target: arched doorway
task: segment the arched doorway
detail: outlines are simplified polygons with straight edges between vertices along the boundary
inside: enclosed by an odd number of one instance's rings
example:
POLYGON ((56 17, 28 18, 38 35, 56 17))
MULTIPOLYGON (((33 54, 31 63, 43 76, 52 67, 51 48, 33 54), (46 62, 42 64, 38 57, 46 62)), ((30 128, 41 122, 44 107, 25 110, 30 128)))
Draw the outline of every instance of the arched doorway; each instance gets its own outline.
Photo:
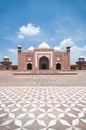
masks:
POLYGON ((33 64, 29 63, 27 65, 27 70, 32 70, 32 65, 33 64))
POLYGON ((44 70, 49 69, 49 59, 45 56, 44 56, 40 58, 39 61, 39 69, 44 70))
POLYGON ((56 64, 56 69, 59 70, 61 70, 61 64, 59 63, 56 64))

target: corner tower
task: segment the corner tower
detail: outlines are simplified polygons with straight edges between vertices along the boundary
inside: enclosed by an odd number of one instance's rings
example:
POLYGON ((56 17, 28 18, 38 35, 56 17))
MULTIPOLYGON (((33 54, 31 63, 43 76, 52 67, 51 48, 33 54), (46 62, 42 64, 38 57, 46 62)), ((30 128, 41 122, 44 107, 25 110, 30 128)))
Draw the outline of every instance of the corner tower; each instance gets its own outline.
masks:
POLYGON ((66 47, 67 57, 67 67, 69 71, 70 69, 70 48, 72 47, 68 46, 66 47))
POLYGON ((21 66, 22 62, 21 64, 22 60, 21 54, 22 56, 21 52, 22 54, 22 49, 21 45, 18 45, 17 49, 18 55, 18 70, 21 70, 21 66))

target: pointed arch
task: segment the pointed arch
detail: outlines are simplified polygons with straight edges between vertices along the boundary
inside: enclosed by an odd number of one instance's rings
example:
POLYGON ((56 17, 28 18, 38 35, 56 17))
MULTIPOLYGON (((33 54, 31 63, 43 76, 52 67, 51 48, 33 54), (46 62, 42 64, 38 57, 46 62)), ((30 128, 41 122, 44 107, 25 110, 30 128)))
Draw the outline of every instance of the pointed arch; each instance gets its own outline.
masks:
POLYGON ((29 63, 27 65, 27 70, 32 70, 32 65, 33 64, 29 63))
POLYGON ((59 70, 61 70, 61 64, 59 63, 56 64, 56 69, 59 70))
POLYGON ((40 69, 44 70, 49 69, 49 60, 46 56, 42 56, 39 60, 39 69, 40 69))

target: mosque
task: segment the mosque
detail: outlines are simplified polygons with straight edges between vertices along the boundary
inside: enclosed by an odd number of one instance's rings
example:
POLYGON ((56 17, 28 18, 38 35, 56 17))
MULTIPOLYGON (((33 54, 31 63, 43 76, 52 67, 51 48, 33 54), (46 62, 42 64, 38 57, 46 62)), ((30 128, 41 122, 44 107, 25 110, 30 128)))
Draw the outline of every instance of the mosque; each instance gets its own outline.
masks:
POLYGON ((45 74, 52 74, 50 73, 56 74, 60 70, 64 71, 64 70, 68 71, 69 70, 86 70, 86 62, 84 57, 79 57, 78 61, 74 65, 70 65, 70 46, 66 46, 66 50, 65 51, 61 50, 58 46, 53 46, 55 47, 51 48, 50 47, 46 42, 42 42, 37 48, 32 47, 34 46, 29 47, 29 49, 25 51, 22 50, 22 46, 20 45, 19 44, 17 48, 18 56, 18 63, 17 65, 13 65, 8 56, 4 56, 2 61, 0 61, 0 70, 17 70, 23 72, 21 71, 25 71, 32 74, 37 74, 37 73, 41 74, 45 72, 45 74))
POLYGON ((55 47, 51 48, 50 47, 46 42, 42 42, 38 47, 39 48, 35 48, 32 46, 26 51, 22 51, 22 49, 21 45, 18 45, 17 50, 18 48, 18 70, 23 70, 21 71, 28 70, 32 70, 32 72, 34 71, 38 71, 42 70, 40 71, 47 70, 51 71, 64 70, 70 70, 70 46, 68 46, 66 47, 66 51, 63 51, 58 48, 58 46, 53 46, 55 47))

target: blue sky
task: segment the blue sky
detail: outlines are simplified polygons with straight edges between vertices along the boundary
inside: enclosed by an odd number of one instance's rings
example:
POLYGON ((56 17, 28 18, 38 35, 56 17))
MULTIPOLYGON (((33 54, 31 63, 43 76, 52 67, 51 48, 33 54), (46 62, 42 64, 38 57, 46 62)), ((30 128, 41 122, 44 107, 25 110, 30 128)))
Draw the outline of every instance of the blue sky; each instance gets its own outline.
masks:
POLYGON ((43 41, 47 42, 52 48, 55 44, 56 45, 63 48, 68 44, 72 45, 71 46, 71 64, 75 63, 79 56, 84 56, 86 59, 86 0, 0 0, 0 62, 6 54, 14 64, 17 64, 17 56, 16 49, 17 45, 21 44, 23 48, 24 49, 28 49, 31 45, 35 45, 33 46, 36 47, 43 41))

